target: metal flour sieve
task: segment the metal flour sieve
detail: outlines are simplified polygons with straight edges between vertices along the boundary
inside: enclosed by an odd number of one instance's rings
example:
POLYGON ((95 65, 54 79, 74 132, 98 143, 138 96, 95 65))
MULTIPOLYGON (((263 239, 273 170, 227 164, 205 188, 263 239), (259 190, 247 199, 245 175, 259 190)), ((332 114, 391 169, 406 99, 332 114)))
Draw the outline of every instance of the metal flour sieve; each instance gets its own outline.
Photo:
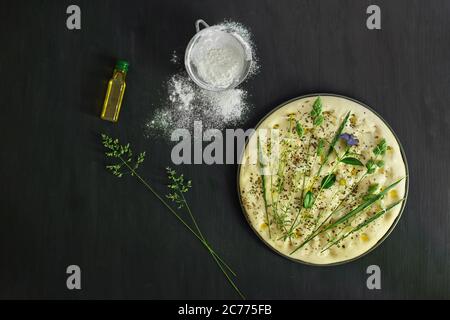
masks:
POLYGON ((235 88, 237 86, 245 80, 249 73, 253 62, 252 51, 249 44, 238 34, 230 28, 220 25, 210 26, 203 20, 200 19, 195 22, 196 33, 190 41, 186 49, 185 56, 185 67, 190 78, 201 88, 212 91, 221 91, 235 88), (212 33, 218 33, 217 36, 220 37, 220 33, 225 33, 233 38, 236 46, 237 46, 242 50, 238 50, 242 53, 243 66, 239 75, 227 87, 222 87, 214 86, 214 84, 209 83, 199 75, 197 68, 193 62, 192 54, 201 39, 207 35, 210 37, 212 33))

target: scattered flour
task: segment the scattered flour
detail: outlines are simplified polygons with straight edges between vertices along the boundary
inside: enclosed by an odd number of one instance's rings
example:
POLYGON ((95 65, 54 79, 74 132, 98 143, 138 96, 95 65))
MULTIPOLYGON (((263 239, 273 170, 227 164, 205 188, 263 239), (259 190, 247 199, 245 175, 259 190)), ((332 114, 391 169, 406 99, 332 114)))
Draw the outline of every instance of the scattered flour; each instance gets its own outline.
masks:
MULTIPOLYGON (((195 84, 189 77, 186 71, 170 76, 166 84, 168 96, 162 108, 156 110, 145 124, 147 136, 152 137, 159 137, 162 135, 166 138, 170 138, 171 133, 178 128, 184 128, 192 131, 194 121, 202 121, 203 129, 213 128, 222 129, 227 125, 237 124, 246 114, 249 108, 248 97, 247 90, 240 88, 231 89, 223 91, 210 91, 202 89, 195 84)), ((227 28, 241 37, 248 43, 251 49, 252 57, 253 62, 251 66, 249 75, 247 79, 256 73, 258 69, 258 65, 253 44, 250 33, 247 28, 236 22, 224 22, 220 26, 227 28)), ((233 75, 217 73, 208 75, 219 81, 227 82, 233 75)), ((178 57, 174 51, 171 60, 174 64, 178 57)), ((225 60, 219 60, 219 67, 230 62, 225 60)), ((210 52, 211 56, 218 52, 210 52)), ((208 63, 217 63, 217 59, 216 62, 211 61, 208 63)), ((207 73, 206 69, 202 72, 207 73)))
POLYGON ((174 64, 178 64, 179 62, 179 57, 176 51, 174 50, 171 57, 170 62, 174 64))
POLYGON ((245 112, 247 96, 247 92, 242 89, 235 89, 231 90, 227 90, 222 92, 207 92, 203 91, 202 94, 204 94, 204 99, 210 103, 214 107, 217 114, 223 121, 225 123, 231 122, 240 119, 243 113, 245 112))
POLYGON ((171 78, 168 84, 169 100, 175 110, 180 112, 187 111, 192 111, 192 104, 196 94, 195 89, 188 81, 180 76, 181 77, 175 77, 171 78))

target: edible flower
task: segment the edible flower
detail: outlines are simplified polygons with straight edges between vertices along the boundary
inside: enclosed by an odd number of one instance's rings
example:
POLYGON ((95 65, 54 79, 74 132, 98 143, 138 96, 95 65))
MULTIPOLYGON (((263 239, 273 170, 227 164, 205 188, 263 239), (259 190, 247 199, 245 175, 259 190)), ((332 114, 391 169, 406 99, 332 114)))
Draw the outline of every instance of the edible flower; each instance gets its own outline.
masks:
POLYGON ((354 136, 352 134, 344 133, 340 135, 340 138, 344 140, 345 140, 346 144, 350 147, 350 146, 354 146, 359 144, 359 140, 354 136))

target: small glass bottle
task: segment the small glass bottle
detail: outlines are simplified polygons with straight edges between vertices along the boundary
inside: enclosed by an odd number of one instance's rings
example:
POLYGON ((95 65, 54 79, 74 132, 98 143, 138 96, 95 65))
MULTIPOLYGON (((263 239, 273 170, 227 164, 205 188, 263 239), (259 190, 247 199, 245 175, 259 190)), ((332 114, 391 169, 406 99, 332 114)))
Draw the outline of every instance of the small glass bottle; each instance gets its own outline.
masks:
POLYGON ((106 95, 101 115, 101 119, 109 121, 116 122, 117 123, 126 86, 125 80, 127 72, 129 67, 129 62, 122 60, 118 60, 114 69, 113 76, 109 81, 106 95))

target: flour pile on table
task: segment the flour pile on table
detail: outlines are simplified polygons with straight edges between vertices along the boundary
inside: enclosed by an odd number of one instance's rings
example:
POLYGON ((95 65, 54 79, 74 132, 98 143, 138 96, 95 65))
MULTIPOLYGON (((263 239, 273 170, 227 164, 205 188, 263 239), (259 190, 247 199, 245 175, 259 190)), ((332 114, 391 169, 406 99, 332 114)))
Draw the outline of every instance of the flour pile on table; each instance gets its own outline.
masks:
MULTIPOLYGON (((162 108, 156 110, 145 124, 146 130, 148 136, 160 136, 161 132, 165 137, 169 137, 173 130, 180 128, 185 128, 192 131, 194 121, 201 121, 204 129, 212 128, 223 129, 225 125, 232 125, 237 123, 242 120, 249 108, 248 98, 248 94, 246 90, 241 88, 236 88, 218 92, 210 91, 199 88, 189 77, 185 70, 172 76, 168 80, 166 84, 167 88, 167 97, 162 108)), ((255 74, 258 69, 258 65, 253 44, 250 33, 247 28, 238 23, 232 22, 225 22, 221 25, 231 29, 244 39, 250 45, 253 57, 253 63, 250 72, 249 77, 255 74)), ((178 54, 174 53, 171 59, 173 63, 179 64, 178 54)))

